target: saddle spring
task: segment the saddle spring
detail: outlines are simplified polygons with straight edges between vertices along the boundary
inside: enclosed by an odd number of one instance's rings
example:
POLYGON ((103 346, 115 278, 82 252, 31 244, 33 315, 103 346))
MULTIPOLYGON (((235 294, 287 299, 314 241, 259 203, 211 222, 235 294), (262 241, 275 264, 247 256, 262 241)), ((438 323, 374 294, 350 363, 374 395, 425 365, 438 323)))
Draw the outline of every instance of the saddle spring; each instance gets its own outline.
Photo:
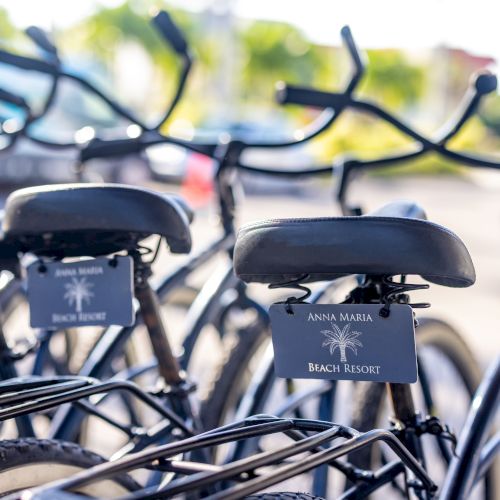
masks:
MULTIPOLYGON (((393 281, 391 276, 384 276, 380 282, 382 286, 381 294, 377 301, 381 301, 383 305, 379 312, 380 316, 385 318, 390 315, 390 306, 394 303, 404 304, 408 305, 414 309, 430 307, 430 303, 424 302, 414 303, 410 303, 407 292, 428 289, 429 284, 415 284, 406 282, 406 276, 402 275, 400 283, 393 281)), ((294 304, 306 303, 311 294, 311 290, 301 283, 308 278, 310 274, 304 274, 295 279, 285 282, 267 285, 269 289, 290 288, 303 291, 304 295, 297 297, 293 296, 288 298, 284 301, 277 302, 277 304, 285 304, 287 313, 292 315, 294 314, 292 306, 294 304)), ((357 303, 352 292, 344 303, 357 303)))
POLYGON ((153 264, 156 260, 159 254, 163 238, 160 236, 157 241, 153 248, 145 245, 137 244, 135 252, 129 252, 129 255, 134 255, 138 257, 144 257, 148 255, 153 255, 148 261, 144 261, 144 263, 149 265, 153 264))
POLYGON ((277 302, 277 304, 284 304, 286 305, 285 309, 288 314, 292 315, 294 314, 292 304, 306 303, 307 298, 309 298, 312 293, 310 289, 302 285, 301 282, 305 280, 309 277, 309 274, 304 274, 299 277, 293 280, 286 282, 267 285, 269 289, 290 288, 298 290, 305 292, 303 296, 297 297, 293 296, 286 299, 285 301, 277 302))
POLYGON ((384 292, 381 298, 384 305, 379 311, 379 315, 385 318, 390 315, 390 307, 392 303, 406 304, 414 309, 419 308, 429 308, 431 304, 426 302, 414 303, 410 303, 407 293, 408 292, 419 290, 429 289, 429 284, 414 284, 405 282, 406 276, 402 275, 400 283, 393 281, 391 276, 384 276, 382 280, 382 284, 384 288, 384 292))

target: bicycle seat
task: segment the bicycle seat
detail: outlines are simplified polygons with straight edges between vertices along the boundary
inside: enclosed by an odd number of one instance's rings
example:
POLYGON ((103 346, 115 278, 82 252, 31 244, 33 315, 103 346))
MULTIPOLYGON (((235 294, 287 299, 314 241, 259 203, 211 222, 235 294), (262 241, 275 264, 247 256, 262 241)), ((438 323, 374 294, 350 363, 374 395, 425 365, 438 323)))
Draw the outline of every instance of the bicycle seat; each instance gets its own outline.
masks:
POLYGON ((168 194, 169 199, 177 204, 179 207, 185 214, 190 225, 193 221, 195 216, 194 212, 185 200, 180 196, 176 194, 168 194))
POLYGON ((128 186, 111 184, 62 184, 53 186, 44 186, 21 189, 12 193, 6 201, 3 228, 6 239, 15 243, 21 251, 26 251, 41 255, 60 257, 71 256, 92 256, 109 254, 118 251, 135 249, 139 241, 153 234, 164 236, 172 253, 188 253, 191 248, 191 239, 189 227, 189 214, 178 196, 164 195, 150 190, 128 186))
POLYGON ((391 204, 367 216, 300 219, 283 219, 267 220, 244 226, 239 230, 234 253, 234 266, 236 274, 244 281, 277 284, 305 277, 302 282, 326 281, 350 274, 365 274, 385 276, 406 275, 419 275, 429 282, 452 287, 467 287, 475 282, 475 272, 471 258, 464 244, 454 233, 439 225, 423 220, 425 212, 414 203, 401 202, 391 204))

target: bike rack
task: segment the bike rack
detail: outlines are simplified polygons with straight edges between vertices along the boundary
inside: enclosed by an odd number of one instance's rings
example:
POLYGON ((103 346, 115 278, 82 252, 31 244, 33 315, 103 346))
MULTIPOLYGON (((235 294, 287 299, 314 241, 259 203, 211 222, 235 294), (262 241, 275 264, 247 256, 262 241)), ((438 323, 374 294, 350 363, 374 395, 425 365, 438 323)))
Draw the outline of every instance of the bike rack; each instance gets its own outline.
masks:
POLYGON ((437 487, 420 464, 393 434, 385 430, 374 430, 362 433, 348 427, 329 422, 304 419, 285 419, 263 414, 183 440, 143 451, 80 473, 52 488, 41 489, 36 493, 42 498, 64 491, 69 491, 120 473, 126 473, 137 469, 150 468, 185 475, 162 487, 147 487, 125 496, 121 499, 135 499, 170 498, 176 495, 201 493, 208 499, 238 499, 308 471, 325 464, 335 468, 358 485, 351 488, 343 495, 343 499, 355 498, 361 491, 365 494, 393 480, 408 469, 415 477, 414 486, 428 492, 429 496, 433 495, 437 487), (178 455, 226 444, 236 440, 256 438, 274 434, 281 434, 291 439, 291 443, 276 450, 264 451, 228 464, 214 466, 191 461, 177 460, 178 455), (375 472, 364 471, 338 459, 343 456, 378 442, 386 443, 399 458, 375 472), (261 468, 273 466, 271 472, 261 472, 261 468))
POLYGON ((113 418, 107 415, 85 399, 92 396, 106 394, 119 391, 128 393, 156 412, 167 422, 171 429, 176 428, 182 437, 194 435, 192 429, 170 409, 160 403, 158 399, 142 390, 139 386, 130 381, 113 379, 106 382, 100 382, 99 380, 80 376, 50 377, 36 377, 32 376, 13 379, 5 383, 0 384, 0 422, 5 420, 52 409, 66 403, 72 403, 87 413, 97 417, 122 431, 130 438, 144 434, 135 426, 121 424, 113 418))

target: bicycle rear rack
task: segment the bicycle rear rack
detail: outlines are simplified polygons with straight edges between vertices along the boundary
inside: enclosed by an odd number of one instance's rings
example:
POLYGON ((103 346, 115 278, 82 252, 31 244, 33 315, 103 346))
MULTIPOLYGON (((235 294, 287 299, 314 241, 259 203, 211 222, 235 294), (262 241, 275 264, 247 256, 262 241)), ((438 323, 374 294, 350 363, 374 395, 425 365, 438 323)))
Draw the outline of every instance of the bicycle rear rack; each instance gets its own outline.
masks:
POLYGON ((358 498, 392 481, 397 476, 409 469, 416 478, 413 482, 415 487, 428 492, 428 498, 432 497, 437 487, 420 464, 391 432, 383 430, 374 430, 362 433, 347 427, 328 422, 303 419, 286 419, 265 415, 260 415, 183 440, 143 451, 81 473, 50 488, 39 490, 41 494, 38 498, 44 498, 62 491, 70 491, 115 475, 139 469, 154 468, 175 474, 175 479, 168 484, 158 487, 147 487, 120 498, 121 500, 132 499, 172 498, 176 495, 201 495, 212 500, 240 499, 325 464, 335 468, 356 484, 342 495, 342 500, 358 498), (179 455, 205 448, 211 448, 237 440, 256 438, 280 433, 291 439, 291 443, 278 449, 256 453, 250 457, 222 465, 210 465, 178 459, 179 455), (377 442, 385 443, 400 458, 385 465, 375 472, 364 471, 337 459, 377 442), (263 470, 271 466, 271 471, 263 470), (341 443, 333 443, 341 439, 341 443))
POLYGON ((125 433, 129 439, 142 436, 145 430, 132 425, 124 425, 102 411, 96 405, 112 393, 120 392, 128 394, 136 398, 158 414, 162 420, 163 431, 177 429, 182 437, 192 436, 193 432, 181 418, 152 395, 146 392, 131 381, 114 379, 104 382, 91 378, 79 376, 68 376, 46 377, 31 376, 12 379, 0 385, 0 422, 6 420, 53 409, 63 404, 72 403, 86 413, 97 417, 125 433), (87 399, 93 396, 100 396, 94 405, 87 399))

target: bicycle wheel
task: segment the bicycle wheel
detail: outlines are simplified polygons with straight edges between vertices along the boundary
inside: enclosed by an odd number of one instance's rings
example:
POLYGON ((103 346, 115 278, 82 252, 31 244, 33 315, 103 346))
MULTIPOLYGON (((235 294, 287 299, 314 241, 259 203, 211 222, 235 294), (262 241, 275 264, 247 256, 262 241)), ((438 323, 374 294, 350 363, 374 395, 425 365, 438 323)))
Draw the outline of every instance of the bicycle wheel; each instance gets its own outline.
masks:
POLYGON ((1 335, 7 346, 15 351, 22 351, 31 344, 38 345, 43 355, 28 354, 24 359, 15 360, 16 372, 9 375, 7 371, 1 374, 3 380, 19 375, 31 374, 40 375, 61 375, 76 374, 82 363, 81 359, 88 350, 89 339, 94 342, 98 333, 91 334, 87 331, 84 336, 75 329, 66 329, 44 334, 43 339, 32 330, 29 324, 29 309, 26 294, 20 281, 13 277, 5 277, 7 283, 0 291, 0 309, 1 335))
POLYGON ((247 386, 252 372, 252 359, 268 337, 269 333, 264 325, 258 321, 247 328, 238 330, 230 347, 224 354, 217 367, 211 381, 209 390, 200 407, 200 416, 204 429, 212 429, 230 421, 236 411, 239 401, 247 386))
MULTIPOLYGON (((420 319, 416 336, 419 365, 419 381, 414 387, 414 396, 416 408, 422 416, 430 415, 439 417, 441 422, 449 425, 457 435, 460 431, 467 414, 468 407, 481 378, 481 371, 465 342, 453 327, 442 321, 430 318, 420 319)), ((385 397, 386 389, 384 384, 367 382, 357 384, 354 396, 353 408, 352 427, 362 431, 386 427, 390 413, 388 402, 385 397)), ((440 485, 446 472, 447 464, 445 449, 436 436, 424 435, 422 439, 428 470, 432 471, 432 478, 440 485)), ((354 465, 364 469, 373 469, 379 467, 385 459, 378 447, 366 448, 348 457, 354 465)), ((473 498, 495 499, 493 475, 490 475, 477 490, 473 498)), ((387 496, 387 489, 380 490, 380 495, 387 496)), ((372 498, 378 498, 375 493, 372 498)))
MULTIPOLYGON (((202 420, 206 429, 232 422, 251 414, 265 413, 274 415, 337 421, 334 416, 338 410, 336 403, 338 385, 334 382, 280 379, 275 376, 268 328, 253 328, 240 332, 239 340, 225 364, 223 364, 210 398, 202 406, 202 420)), ((312 491, 313 497, 294 497, 290 492, 279 498, 322 498, 328 493, 335 491, 340 494, 338 475, 326 466, 321 466, 310 473, 285 481, 282 487, 292 490, 312 491)), ((277 448, 288 441, 278 436, 268 436, 261 439, 244 440, 218 447, 214 460, 228 462, 251 456, 256 453, 277 448)), ((263 498, 276 498, 271 496, 263 498)))
MULTIPOLYGON (((277 410, 286 409, 282 404, 283 400, 294 392, 298 394, 306 386, 314 386, 313 392, 317 398, 330 389, 325 387, 325 391, 317 390, 318 385, 327 386, 320 381, 309 383, 302 381, 283 380, 277 379, 272 372, 272 359, 265 360, 266 350, 271 342, 271 336, 269 318, 259 314, 259 306, 253 306, 256 315, 252 322, 248 322, 244 327, 237 330, 229 349, 224 350, 224 356, 219 363, 210 382, 210 390, 202 400, 200 415, 205 429, 209 430, 232 421, 241 400, 247 391, 254 374, 258 370, 264 372, 267 379, 257 391, 259 393, 254 402, 252 409, 248 408, 251 413, 269 412, 273 413, 277 410), (269 405, 271 399, 273 404, 269 405)), ((343 299, 349 288, 351 281, 347 280, 335 282, 335 286, 326 287, 321 293, 322 301, 328 303, 335 303, 343 299)), ((239 415, 240 419, 245 417, 244 412, 239 415)), ((346 413, 350 418, 350 409, 346 413)))
MULTIPOLYGON (((105 462, 103 457, 84 449, 73 443, 44 439, 27 438, 15 440, 0 441, 0 497, 14 492, 43 485, 58 480, 66 478, 73 474, 105 462)), ((140 488, 133 479, 125 475, 93 484, 83 488, 79 492, 90 496, 110 498, 117 497, 140 488)))
POLYGON ((245 500, 322 500, 323 497, 319 497, 312 495, 308 493, 282 492, 269 492, 271 493, 266 493, 250 495, 245 497, 245 500))
MULTIPOLYGON (((115 376, 133 381, 143 388, 153 387, 158 379, 158 371, 147 333, 143 324, 139 321, 124 343, 120 351, 113 356, 105 373, 101 374, 98 378, 105 379, 115 376)), ((102 440, 99 418, 86 414, 79 423, 79 434, 67 435, 62 439, 74 440, 82 446, 96 451, 105 455, 111 454, 111 442, 118 448, 125 445, 128 438, 115 429, 108 427, 109 431, 107 435, 109 440, 102 440)), ((100 401, 99 407, 106 412, 114 412, 118 407, 124 423, 129 425, 150 427, 158 423, 159 415, 126 393, 117 393, 100 401)), ((162 303, 166 317, 171 318, 174 314, 178 318, 182 318, 196 295, 197 289, 187 286, 182 286, 172 292, 162 303)), ((94 338, 94 344, 89 343, 89 348, 85 353, 85 358, 96 343, 94 338)))

